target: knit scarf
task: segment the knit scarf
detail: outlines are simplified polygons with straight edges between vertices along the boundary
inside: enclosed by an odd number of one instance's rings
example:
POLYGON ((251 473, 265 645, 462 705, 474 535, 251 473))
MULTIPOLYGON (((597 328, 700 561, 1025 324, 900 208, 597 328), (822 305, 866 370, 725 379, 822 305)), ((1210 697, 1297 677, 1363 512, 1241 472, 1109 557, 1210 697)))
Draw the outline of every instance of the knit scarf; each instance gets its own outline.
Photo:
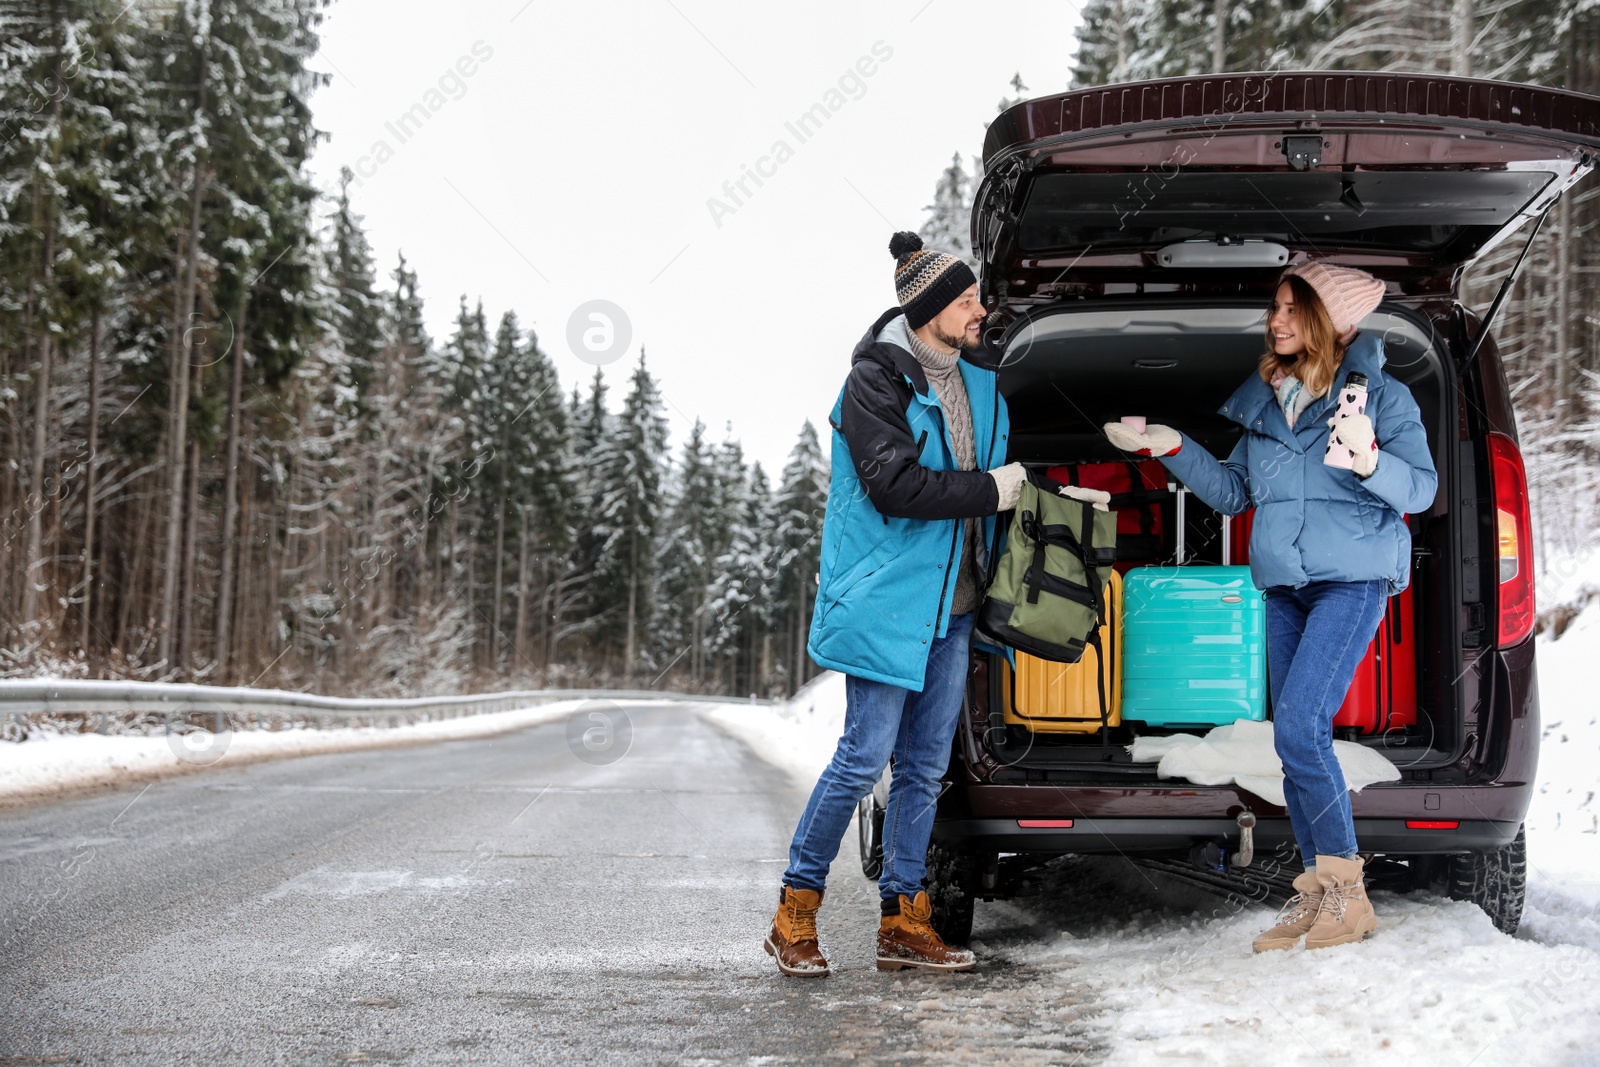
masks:
MULTIPOLYGON (((913 332, 908 331, 912 354, 923 368, 941 406, 959 470, 976 470, 974 432, 969 399, 959 368, 960 351, 940 352, 924 342, 913 332)), ((952 614, 963 614, 975 609, 978 598, 978 583, 976 575, 975 546, 978 530, 976 520, 968 519, 964 521, 964 548, 951 605, 952 614)))
POLYGON ((1273 372, 1271 383, 1288 425, 1292 431, 1298 418, 1315 398, 1298 377, 1280 367, 1273 372))
POLYGON ((943 410, 947 427, 960 469, 971 470, 976 468, 975 448, 969 400, 959 369, 960 352, 941 353, 927 344, 913 332, 909 332, 912 353, 924 370, 943 410))

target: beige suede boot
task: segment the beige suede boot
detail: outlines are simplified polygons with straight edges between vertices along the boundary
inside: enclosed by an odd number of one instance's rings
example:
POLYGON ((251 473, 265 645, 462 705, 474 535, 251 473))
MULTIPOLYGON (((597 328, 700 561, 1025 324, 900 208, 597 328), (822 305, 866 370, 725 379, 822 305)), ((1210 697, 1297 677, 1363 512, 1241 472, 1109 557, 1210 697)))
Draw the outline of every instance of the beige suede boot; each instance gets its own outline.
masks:
POLYGON ((1315 921, 1306 936, 1305 945, 1307 949, 1324 948, 1358 941, 1377 928, 1377 921, 1365 890, 1362 874, 1364 863, 1360 858, 1347 859, 1318 855, 1315 862, 1317 876, 1323 888, 1323 898, 1315 921))
POLYGON ((1297 891, 1280 910, 1275 925, 1255 938, 1253 942, 1253 951, 1258 952, 1293 948, 1312 927, 1321 907, 1323 889, 1315 871, 1307 869, 1294 879, 1293 886, 1297 891))

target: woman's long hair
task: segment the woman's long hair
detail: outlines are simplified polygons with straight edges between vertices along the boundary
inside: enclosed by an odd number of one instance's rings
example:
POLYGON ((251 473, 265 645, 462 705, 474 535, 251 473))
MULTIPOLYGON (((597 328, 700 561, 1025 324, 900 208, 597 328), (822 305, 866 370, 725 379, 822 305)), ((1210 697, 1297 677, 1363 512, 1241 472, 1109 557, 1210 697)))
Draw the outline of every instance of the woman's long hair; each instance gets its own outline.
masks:
POLYGON ((1289 285, 1294 303, 1294 314, 1299 333, 1305 342, 1305 350, 1296 357, 1283 358, 1273 351, 1271 317, 1270 311, 1266 330, 1267 348, 1260 361, 1258 371, 1262 379, 1270 384, 1274 371, 1280 367, 1297 376, 1314 399, 1326 395, 1349 344, 1336 335, 1331 319, 1322 301, 1310 284, 1298 275, 1290 275, 1284 279, 1289 285))

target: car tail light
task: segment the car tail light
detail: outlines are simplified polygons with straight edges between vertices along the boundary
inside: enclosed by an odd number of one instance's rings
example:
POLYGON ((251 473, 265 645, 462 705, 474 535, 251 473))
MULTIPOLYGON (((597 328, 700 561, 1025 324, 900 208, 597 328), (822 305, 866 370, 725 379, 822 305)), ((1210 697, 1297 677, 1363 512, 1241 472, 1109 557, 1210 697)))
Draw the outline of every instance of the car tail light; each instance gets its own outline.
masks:
POLYGON ((1496 550, 1499 599, 1498 643, 1501 648, 1517 645, 1532 633, 1535 618, 1534 587, 1531 553, 1531 527, 1525 469, 1519 450, 1508 436, 1491 432, 1488 436, 1491 477, 1496 513, 1496 550))
POLYGON ((1019 819, 1016 824, 1021 828, 1071 828, 1074 820, 1068 819, 1058 819, 1054 820, 1046 819, 1023 820, 1019 819))
POLYGON ((1440 830, 1454 830, 1459 828, 1459 820, 1407 820, 1405 824, 1407 829, 1440 830))

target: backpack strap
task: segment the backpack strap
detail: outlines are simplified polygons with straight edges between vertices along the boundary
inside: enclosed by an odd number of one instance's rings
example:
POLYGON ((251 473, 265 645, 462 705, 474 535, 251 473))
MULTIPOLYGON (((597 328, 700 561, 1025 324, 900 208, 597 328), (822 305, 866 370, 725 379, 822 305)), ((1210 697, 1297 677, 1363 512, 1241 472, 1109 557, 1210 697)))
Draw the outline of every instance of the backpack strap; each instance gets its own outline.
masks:
POLYGON ((1096 652, 1096 678, 1100 716, 1102 747, 1109 746, 1109 704, 1105 684, 1105 678, 1107 670, 1106 653, 1101 637, 1101 624, 1097 615, 1096 621, 1085 641, 1086 647, 1093 647, 1096 652))
POLYGON ((1077 554, 1084 568, 1090 594, 1097 621, 1091 631, 1098 643, 1099 618, 1104 612, 1104 604, 1097 555, 1094 551, 1085 551, 1083 545, 1093 546, 1094 509, 1090 504, 1082 503, 1082 531, 1078 541, 1078 549, 1077 554))
POLYGON ((1046 539, 1044 529, 1033 512, 1025 510, 1022 514, 1022 529, 1034 542, 1032 564, 1028 571, 1028 583, 1027 603, 1036 605, 1042 587, 1045 570, 1046 539))

